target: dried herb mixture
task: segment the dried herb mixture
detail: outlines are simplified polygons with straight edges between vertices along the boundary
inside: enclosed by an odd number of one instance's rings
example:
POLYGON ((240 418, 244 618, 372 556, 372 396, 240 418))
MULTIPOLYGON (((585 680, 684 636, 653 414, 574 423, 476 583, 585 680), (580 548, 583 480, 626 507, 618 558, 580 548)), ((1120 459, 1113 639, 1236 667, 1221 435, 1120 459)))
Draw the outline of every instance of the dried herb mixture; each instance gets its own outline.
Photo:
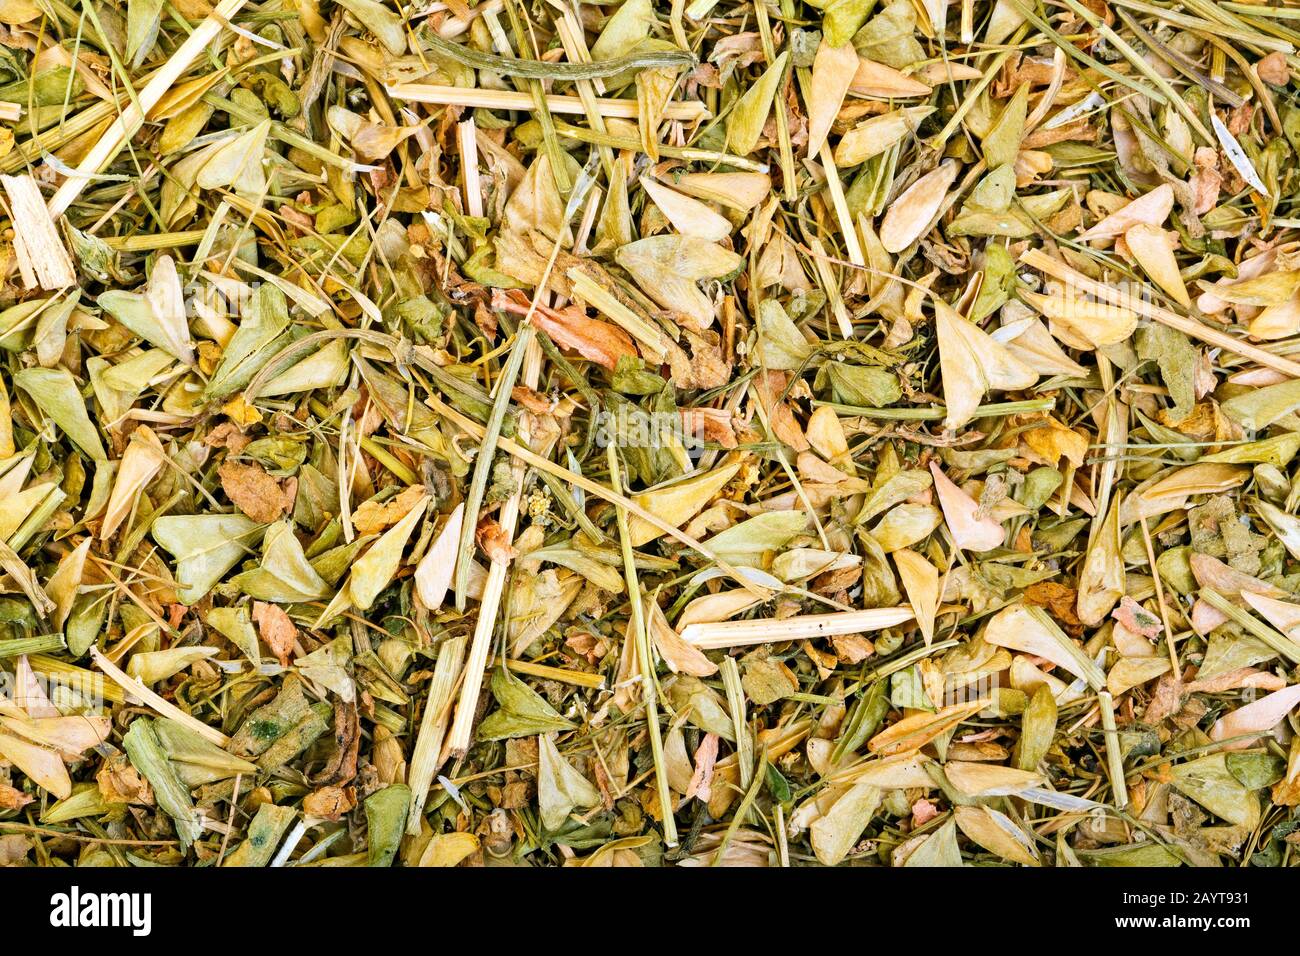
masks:
POLYGON ((1300 12, 1288 6, 1206 0, 422 0, 0 0, 0 864, 283 866, 1290 866, 1300 828, 1300 336, 1300 12))

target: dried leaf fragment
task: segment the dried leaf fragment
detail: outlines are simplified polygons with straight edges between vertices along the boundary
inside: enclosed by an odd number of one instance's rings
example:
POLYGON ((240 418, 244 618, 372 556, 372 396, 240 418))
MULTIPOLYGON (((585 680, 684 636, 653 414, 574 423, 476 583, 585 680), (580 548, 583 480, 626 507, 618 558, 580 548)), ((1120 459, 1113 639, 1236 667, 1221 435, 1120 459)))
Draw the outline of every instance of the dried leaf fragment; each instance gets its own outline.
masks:
POLYGON ((295 495, 266 472, 263 466, 255 462, 246 462, 227 459, 218 470, 223 489, 232 502, 246 515, 254 521, 261 523, 269 523, 275 521, 292 508, 295 495))

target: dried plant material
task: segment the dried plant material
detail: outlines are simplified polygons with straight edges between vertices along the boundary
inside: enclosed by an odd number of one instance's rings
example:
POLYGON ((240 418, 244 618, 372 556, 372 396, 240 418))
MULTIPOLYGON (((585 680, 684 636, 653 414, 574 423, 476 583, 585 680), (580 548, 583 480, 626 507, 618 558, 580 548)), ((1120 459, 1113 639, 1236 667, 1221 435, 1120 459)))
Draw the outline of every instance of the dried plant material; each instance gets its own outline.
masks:
POLYGON ((257 544, 255 536, 262 528, 258 523, 242 515, 216 515, 162 516, 153 523, 151 533, 158 544, 172 555, 179 599, 186 604, 195 604, 236 564, 257 544))
POLYGON ((195 363, 190 333, 186 319, 186 305, 181 281, 173 259, 165 255, 158 258, 143 292, 131 292, 120 290, 108 290, 99 296, 98 303, 106 312, 128 329, 187 365, 195 363))
POLYGON ((1281 598, 1286 596, 1287 592, 1204 553, 1192 553, 1188 558, 1188 565, 1197 584, 1214 591, 1227 599, 1237 602, 1245 601, 1242 595, 1249 593, 1271 598, 1281 598))
POLYGON ((1118 344, 1130 338, 1137 326, 1140 316, 1132 309, 1078 296, 1028 294, 1024 299, 1049 320, 1049 329, 1066 344, 1074 347, 1095 348, 1118 344))
POLYGON ((679 631, 692 624, 705 623, 714 623, 726 620, 757 605, 761 600, 750 591, 738 588, 694 599, 683 610, 677 621, 677 627, 679 631))
POLYGON ((0 807, 9 810, 18 810, 34 801, 34 797, 23 793, 12 787, 5 785, 0 787, 0 807))
POLYGON ((115 482, 103 516, 100 537, 104 540, 110 539, 118 528, 136 506, 140 495, 148 484, 163 466, 166 453, 155 433, 145 425, 132 432, 131 440, 118 465, 115 482))
POLYGON ((991 807, 976 805, 954 807, 954 816, 958 827, 964 835, 982 847, 1006 861, 1026 866, 1040 865, 1034 841, 1004 814, 991 807))
POLYGON ((983 707, 985 702, 978 700, 973 702, 952 704, 934 713, 918 713, 904 718, 872 737, 866 744, 872 753, 887 756, 918 750, 948 731, 983 707))
POLYGON ((14 385, 28 395, 42 413, 50 418, 78 447, 95 461, 105 461, 107 457, 97 429, 92 422, 75 381, 66 369, 27 368, 13 375, 14 385))
POLYGON ((915 132, 921 121, 933 112, 932 107, 909 107, 868 118, 843 135, 835 149, 834 156, 835 162, 842 168, 856 166, 884 152, 911 133, 915 132))
POLYGON ((748 212, 763 203, 770 195, 772 184, 770 176, 763 172, 692 172, 675 176, 673 180, 674 188, 687 195, 741 212, 748 212))
POLYGON ((399 56, 407 52, 407 37, 403 19, 383 4, 372 0, 341 0, 341 5, 372 34, 377 38, 392 55, 399 56))
POLYGON ((158 805, 170 818, 182 845, 186 848, 199 837, 202 829, 189 788, 181 780, 167 756, 152 719, 142 718, 134 722, 122 739, 123 747, 135 770, 149 782, 158 805))
POLYGON ((1182 498, 1194 494, 1217 494, 1238 487, 1248 479, 1249 473, 1245 468, 1222 463, 1202 461, 1184 468, 1177 469, 1143 489, 1140 493, 1143 498, 1153 501, 1162 498, 1182 498))
POLYGON ((966 797, 1004 796, 1017 793, 1043 783, 1043 777, 1037 773, 986 763, 950 760, 944 766, 944 774, 952 785, 966 797))
POLYGON ((14 233, 14 248, 24 283, 29 289, 36 286, 49 291, 57 291, 76 284, 77 279, 72 263, 55 226, 36 181, 29 175, 16 176, 0 175, 0 185, 6 194, 13 223, 22 225, 14 233))
POLYGON ((1171 666, 1167 658, 1146 656, 1138 658, 1125 658, 1116 662, 1107 675, 1106 688, 1109 693, 1115 696, 1119 696, 1132 689, 1148 683, 1160 677, 1169 671, 1171 666))
POLYGON ((1241 590, 1240 595, 1243 602, 1285 635, 1294 636, 1300 627, 1300 605, 1285 601, 1263 594, 1254 593, 1248 590, 1241 590))
POLYGON ((898 253, 909 247, 929 229, 960 170, 960 165, 952 161, 945 161, 916 181, 889 206, 879 229, 880 241, 888 253, 898 253))
POLYGON ((328 120, 331 127, 348 141, 360 159, 366 162, 373 162, 386 158, 396 147, 420 131, 418 126, 395 127, 380 123, 370 122, 356 113, 339 106, 332 106, 328 114, 328 120))
POLYGON ((503 668, 494 673, 491 683, 492 693, 500 708, 479 727, 479 736, 485 740, 508 739, 573 729, 573 725, 558 714, 550 705, 519 678, 503 668))
POLYGON ((943 523, 943 516, 940 510, 929 505, 904 503, 890 510, 871 531, 871 535, 886 553, 892 553, 925 539, 943 523))
POLYGON ((684 792, 685 800, 696 796, 707 804, 712 794, 712 779, 717 757, 720 738, 716 733, 707 733, 696 752, 694 760, 695 766, 684 792))
POLYGON ((904 548, 892 552, 908 600, 911 605, 927 646, 933 642, 935 617, 938 609, 939 589, 939 573, 937 568, 922 556, 913 551, 904 548))
POLYGON ((691 624, 682 630, 682 639, 698 648, 708 649, 770 642, 774 640, 796 640, 809 637, 827 637, 860 633, 896 625, 912 618, 910 608, 876 608, 860 611, 808 615, 780 620, 757 620, 691 624))
POLYGON ((971 419, 984 396, 994 389, 1008 390, 1029 388, 1037 382, 1038 374, 1019 360, 977 326, 967 320, 945 303, 935 299, 935 322, 947 408, 944 424, 946 428, 955 428, 965 424, 971 419))
POLYGON ((813 59, 808 108, 808 128, 807 151, 810 156, 816 156, 825 142, 846 95, 858 71, 859 57, 852 44, 846 43, 837 47, 831 47, 824 36, 813 59))
POLYGON ((1300 702, 1300 685, 1291 685, 1243 706, 1217 721, 1211 729, 1210 735, 1212 739, 1226 742, 1226 748, 1235 750, 1249 748, 1255 741, 1249 734, 1256 733, 1262 734, 1274 729, 1300 702))
POLYGON ((933 760, 921 752, 911 751, 880 758, 869 758, 837 771, 830 776, 835 783, 866 783, 885 789, 900 789, 907 788, 930 789, 934 786, 934 779, 928 770, 933 764, 933 760))
POLYGON ((424 867, 446 868, 455 867, 479 849, 480 845, 478 838, 474 834, 462 832, 449 832, 434 835, 420 857, 417 866, 424 867))
POLYGON ((1125 593, 1126 585, 1120 538, 1118 504, 1113 504, 1103 519, 1096 522, 1088 541, 1086 555, 1079 577, 1077 610, 1080 621, 1086 625, 1095 625, 1101 622, 1125 593))
POLYGON ((56 628, 62 628, 72 610, 85 576, 86 565, 93 539, 87 536, 74 548, 63 557, 43 588, 55 607, 50 620, 56 628))
POLYGON ((66 799, 72 792, 71 780, 60 756, 54 751, 7 733, 0 733, 0 756, 26 774, 36 785, 49 792, 59 799, 66 799))
POLYGON ((268 523, 276 520, 293 506, 293 496, 285 492, 279 482, 267 474, 263 466, 255 462, 243 462, 228 460, 220 467, 220 473, 222 488, 233 503, 247 516, 257 523, 268 523))
POLYGON ((461 503, 453 511, 424 556, 416 567, 415 576, 416 587, 421 600, 428 610, 435 611, 441 607, 451 583, 463 523, 464 507, 461 503))
POLYGON ((937 465, 931 462, 931 472, 948 531, 958 548, 979 552, 990 550, 1002 544, 1005 534, 999 522, 993 518, 980 514, 980 505, 947 477, 937 465))
MULTIPOLYGON (((620 358, 636 358, 637 351, 631 338, 616 325, 587 317, 583 308, 573 306, 560 310, 540 308, 533 313, 534 320, 557 344, 609 369, 616 369, 620 358)), ((527 315, 531 306, 521 294, 514 290, 501 292, 493 304, 518 315, 527 315)))
POLYGON ((1213 294, 1215 299, 1229 305, 1241 306, 1276 307, 1288 304, 1300 286, 1300 271, 1279 269, 1259 275, 1252 275, 1221 287, 1215 285, 1213 294))
POLYGON ((249 197, 257 196, 266 189, 266 181, 262 163, 262 155, 270 129, 270 120, 268 119, 229 139, 210 148, 210 153, 201 154, 207 157, 197 174, 195 184, 201 189, 231 188, 234 192, 249 197))
POLYGON ((995 337, 1004 344, 1011 355, 1041 375, 1062 375, 1072 378, 1085 377, 1087 371, 1071 359, 1041 321, 1031 318, 1017 320, 1004 325, 995 337))
POLYGON ((733 272, 741 265, 740 257, 718 245, 701 239, 682 236, 663 235, 642 239, 621 247, 616 254, 616 261, 634 278, 646 295, 674 313, 677 319, 696 331, 703 331, 715 322, 715 306, 698 288, 697 283, 702 280, 715 279, 733 272))
POLYGON ((957 829, 955 819, 950 819, 932 833, 917 837, 897 848, 893 862, 896 866, 929 868, 934 867, 957 867, 962 865, 960 851, 956 838, 957 829))
POLYGON ((661 608, 652 601, 648 601, 646 611, 650 633, 655 649, 672 672, 688 674, 697 677, 710 677, 717 673, 718 665, 713 662, 696 646, 686 641, 669 624, 661 608))
POLYGON ((428 502, 428 498, 421 498, 404 517, 384 533, 352 566, 347 588, 351 602, 364 611, 368 609, 380 591, 387 587, 401 564, 405 547, 418 522, 422 521, 428 502))
POLYGON ((1300 380, 1291 380, 1263 388, 1250 390, 1227 400, 1220 408, 1223 414, 1248 430, 1263 430, 1288 415, 1300 409, 1300 380))
POLYGON ((1125 243, 1129 251, 1153 282, 1186 309, 1191 307, 1189 294, 1180 274, 1168 233, 1159 227, 1143 223, 1135 223, 1124 234, 1125 243))
POLYGON ((132 655, 126 670, 127 674, 144 686, 154 685, 189 668, 194 664, 210 657, 216 653, 216 649, 211 647, 191 648, 182 647, 150 652, 140 652, 132 655))
POLYGON ((1167 182, 1126 204, 1080 234, 1079 238, 1085 240, 1114 238, 1125 234, 1135 226, 1160 227, 1166 222, 1173 208, 1174 198, 1173 188, 1167 182))
POLYGON ((397 523, 422 501, 426 493, 422 487, 410 486, 392 498, 386 500, 370 499, 352 512, 351 519, 353 530, 360 535, 378 535, 397 523))
POLYGON ((812 823, 810 836, 814 852, 819 862, 827 866, 837 865, 847 856, 874 814, 881 800, 881 791, 876 787, 862 783, 851 786, 831 804, 828 810, 812 823))
MULTIPOLYGON (((673 484, 637 495, 632 499, 639 507, 672 526, 679 527, 696 514, 734 477, 742 464, 737 461, 673 484)), ((640 546, 659 537, 663 531, 643 519, 633 515, 629 532, 633 546, 640 546)))
POLYGON ((983 137, 981 145, 986 165, 993 170, 1016 162, 1022 147, 1027 116, 1028 98, 1030 89, 1028 84, 1020 84, 1001 110, 983 137))
POLYGON ((1163 629, 1160 620, 1127 595, 1122 598, 1119 606, 1112 611, 1112 617, 1129 632, 1151 639, 1158 637, 1163 629))
POLYGON ((1049 750, 1056 733, 1059 711, 1051 687, 1044 683, 1033 690, 1021 718, 1021 733, 1012 756, 1014 765, 1022 770, 1036 770, 1049 750))
POLYGON ((212 608, 205 617, 204 623, 211 627, 237 647, 255 666, 261 666, 262 656, 258 636, 249 607, 245 605, 237 607, 222 607, 212 608))
POLYGON ((749 87, 733 107, 727 122, 727 144, 730 150, 743 157, 754 151, 768 118, 778 87, 784 79, 788 53, 783 51, 766 70, 758 81, 749 87))
POLYGON ((297 637, 297 630, 287 613, 277 606, 263 602, 253 602, 252 620, 257 626, 259 637, 271 650, 282 666, 288 667, 297 637))
POLYGON ((1270 198, 1269 192, 1247 154, 1230 130, 1217 115, 1212 113, 1210 117, 1213 128, 1224 154, 1244 181, 1266 198, 1270 198))
POLYGON ((247 595, 256 600, 292 603, 324 598, 331 593, 331 587, 309 561, 290 524, 284 521, 273 524, 265 530, 261 544, 261 558, 258 566, 236 576, 232 581, 247 595))
POLYGON ((857 70, 850 88, 854 94, 865 97, 888 99, 922 96, 928 95, 931 91, 928 85, 910 77, 894 68, 878 62, 860 57, 857 70))
POLYGON ((0 2, 6 85, 0 93, 0 349, 0 659, 11 675, 0 716, 0 862, 70 865, 686 866, 1289 865, 1300 774, 1292 668, 1300 663, 1300 412, 1297 112, 1288 17, 1259 5, 903 0, 744 5, 724 0, 638 0, 603 6, 340 3, 97 4, 81 9, 0 2))
POLYGON ((671 224, 683 235, 711 242, 718 242, 729 236, 732 230, 731 224, 722 216, 712 210, 708 206, 651 179, 644 179, 641 186, 647 194, 662 211, 671 224))
POLYGON ((1207 810, 1231 824, 1251 828, 1257 825, 1260 813, 1259 796, 1239 781, 1228 766, 1228 756, 1220 752, 1175 765, 1171 772, 1173 786, 1207 810))
POLYGON ((1006 608, 990 619, 984 634, 984 640, 991 644, 1030 654, 1063 668, 1075 676, 1083 678, 1096 689, 1104 685, 1104 676, 1097 665, 1055 625, 1041 608, 1028 606, 1006 608))
POLYGON ((540 815, 543 825, 552 830, 558 829, 574 807, 590 807, 602 802, 599 790, 567 762, 558 750, 551 734, 543 734, 538 737, 539 762, 538 767, 538 795, 540 815))

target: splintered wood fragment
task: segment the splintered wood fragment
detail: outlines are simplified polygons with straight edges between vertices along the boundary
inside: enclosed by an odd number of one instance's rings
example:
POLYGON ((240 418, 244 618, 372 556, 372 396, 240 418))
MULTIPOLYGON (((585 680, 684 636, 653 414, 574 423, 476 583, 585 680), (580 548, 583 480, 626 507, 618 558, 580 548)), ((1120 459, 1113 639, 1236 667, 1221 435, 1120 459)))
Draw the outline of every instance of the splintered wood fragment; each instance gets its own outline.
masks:
POLYGON ((0 176, 0 182, 6 194, 14 225, 14 247, 24 284, 28 289, 38 285, 46 291, 56 291, 76 284, 76 273, 35 181, 30 175, 0 176))
POLYGON ((488 667, 495 667, 507 662, 511 671, 517 674, 523 674, 590 689, 603 689, 606 685, 605 677, 597 673, 589 673, 534 663, 520 659, 509 660, 505 658, 495 656, 488 659, 488 667))
POLYGON ((476 123, 472 117, 457 125, 458 146, 460 151, 466 207, 471 216, 483 217, 482 195, 478 165, 478 155, 476 123))
POLYGON ((91 646, 90 655, 101 671, 130 695, 136 697, 158 713, 182 724, 205 739, 222 748, 227 747, 231 739, 217 729, 202 722, 188 714, 147 688, 139 681, 131 677, 116 666, 96 647, 91 646))
MULTIPOLYGON (((513 110, 531 112, 536 108, 533 97, 528 93, 414 83, 389 85, 385 90, 393 99, 437 105, 453 105, 474 108, 513 110)), ((608 118, 636 119, 638 115, 638 103, 636 99, 596 98, 594 103, 601 116, 608 118)), ((666 119, 697 121, 708 117, 708 110, 701 101, 673 101, 666 105, 663 115, 666 119)), ((585 114, 582 98, 572 95, 550 94, 545 97, 546 106, 552 113, 571 114, 585 114)))
POLYGON ((90 177, 102 171, 113 159, 144 122, 146 115, 173 86, 199 55, 209 48, 225 26, 245 4, 248 0, 223 0, 194 30, 138 94, 135 102, 128 104, 113 123, 89 151, 76 169, 77 174, 69 177, 51 199, 48 207, 50 216, 57 218, 71 205, 90 181, 90 177))
MULTIPOLYGON (((473 720, 491 647, 509 569, 508 562, 494 560, 490 565, 468 658, 465 665, 460 697, 445 748, 448 755, 462 756, 468 751, 472 738, 473 720)), ((526 471, 525 463, 517 460, 512 465, 512 481, 515 489, 499 511, 499 523, 507 541, 513 542, 521 508, 523 487, 526 471)), ((543 357, 542 347, 533 336, 526 344, 523 375, 524 384, 531 389, 536 388, 539 382, 543 357)), ((467 514, 464 520, 477 522, 477 514, 467 514)))
POLYGON ((681 636, 686 642, 702 649, 717 649, 738 646, 844 635, 884 629, 913 620, 914 614, 910 607, 894 607, 796 616, 782 620, 762 619, 692 624, 682 630, 681 636))
POLYGON ((1021 255, 1020 262, 1070 285, 1077 292, 1085 292, 1109 303, 1123 305, 1144 316, 1201 341, 1222 348, 1293 378, 1300 378, 1300 364, 1220 331, 1157 306, 1120 288, 1109 286, 1091 279, 1082 273, 1036 249, 1030 249, 1021 255))
MULTIPOLYGON (((845 244, 845 248, 850 262, 864 268, 867 264, 844 192, 839 171, 834 160, 833 151, 828 142, 823 141, 820 148, 819 157, 823 165, 826 178, 827 188, 845 244)), ((852 338, 850 333, 846 338, 852 338)))
POLYGON ((418 836, 427 795, 442 760, 443 744, 450 719, 456 683, 460 673, 468 640, 468 634, 459 634, 445 642, 440 649, 408 773, 408 780, 412 793, 407 819, 407 832, 418 836))
POLYGON ((1098 698, 1103 729, 1108 769, 1113 795, 1113 804, 1118 810, 1127 807, 1129 800, 1123 765, 1123 757, 1117 732, 1112 695, 1107 690, 1098 692, 1098 698))

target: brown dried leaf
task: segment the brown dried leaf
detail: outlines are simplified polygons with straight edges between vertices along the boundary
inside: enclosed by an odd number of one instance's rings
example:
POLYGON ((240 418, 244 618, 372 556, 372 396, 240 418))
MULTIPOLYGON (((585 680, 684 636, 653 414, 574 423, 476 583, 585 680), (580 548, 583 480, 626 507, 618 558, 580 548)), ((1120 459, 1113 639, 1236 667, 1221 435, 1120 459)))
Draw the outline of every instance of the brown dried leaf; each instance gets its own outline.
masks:
POLYGON ((268 523, 276 520, 292 508, 297 484, 290 480, 283 486, 258 463, 237 461, 227 459, 218 470, 222 487, 230 501, 250 518, 260 523, 268 523))
POLYGON ((297 638, 297 630, 286 612, 277 605, 257 601, 253 603, 252 617, 261 638, 273 652, 283 667, 289 666, 297 638))

